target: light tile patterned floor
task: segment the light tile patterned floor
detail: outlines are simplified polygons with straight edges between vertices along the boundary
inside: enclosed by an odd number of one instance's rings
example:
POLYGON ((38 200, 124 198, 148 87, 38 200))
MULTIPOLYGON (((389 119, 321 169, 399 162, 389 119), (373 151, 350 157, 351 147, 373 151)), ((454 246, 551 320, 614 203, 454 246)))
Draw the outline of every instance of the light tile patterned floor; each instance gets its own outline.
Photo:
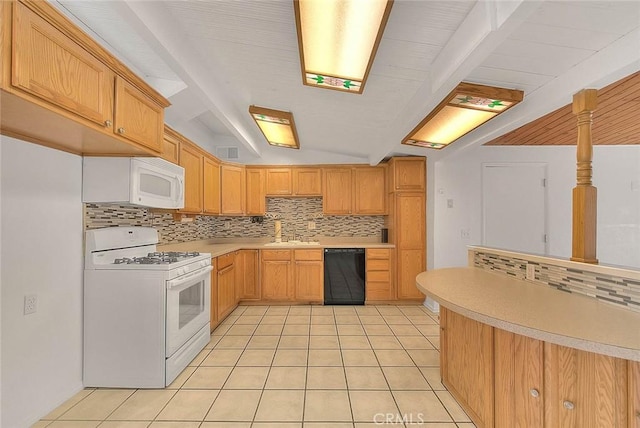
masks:
POLYGON ((82 391, 37 423, 34 427, 69 428, 99 427, 110 428, 218 428, 321 427, 350 428, 390 426, 423 426, 429 428, 469 428, 474 426, 453 398, 439 382, 439 331, 436 316, 420 306, 240 306, 215 330, 208 345, 166 390, 89 389, 82 391))

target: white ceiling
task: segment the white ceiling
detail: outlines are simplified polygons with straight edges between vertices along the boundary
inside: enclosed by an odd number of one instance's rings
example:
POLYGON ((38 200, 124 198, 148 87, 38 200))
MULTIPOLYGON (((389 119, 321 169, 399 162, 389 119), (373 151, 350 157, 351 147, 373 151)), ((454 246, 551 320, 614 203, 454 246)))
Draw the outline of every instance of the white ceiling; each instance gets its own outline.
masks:
POLYGON ((599 88, 640 69, 640 1, 464 1, 396 0, 362 96, 303 86, 292 0, 87 1, 59 0, 55 4, 173 102, 166 112, 166 122, 214 154, 217 146, 238 146, 241 161, 249 163, 305 163, 368 162, 374 164, 390 154, 419 154, 438 159, 483 143, 570 102, 572 94, 585 87, 599 88), (399 145, 402 138, 462 80, 524 90, 525 101, 441 151, 399 145), (294 114, 301 145, 300 151, 269 147, 246 110, 250 104, 290 111, 294 114))

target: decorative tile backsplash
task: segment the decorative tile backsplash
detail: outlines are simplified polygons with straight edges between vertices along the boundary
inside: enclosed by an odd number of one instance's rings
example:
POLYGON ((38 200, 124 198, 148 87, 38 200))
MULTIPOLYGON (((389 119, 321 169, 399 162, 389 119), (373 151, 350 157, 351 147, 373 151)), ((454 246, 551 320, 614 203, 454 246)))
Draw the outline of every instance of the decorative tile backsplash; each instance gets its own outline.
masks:
MULTIPOLYGON (((146 208, 128 205, 106 204, 85 204, 85 229, 119 226, 150 226, 158 229, 161 244, 174 243, 213 238, 274 238, 274 218, 262 217, 262 223, 252 221, 252 217, 223 217, 197 216, 193 222, 183 223, 175 222, 171 214, 154 212, 146 208)), ((328 237, 378 237, 384 225, 384 216, 322 216, 322 198, 267 198, 267 213, 278 216, 282 223, 282 235, 285 240, 295 231, 297 237, 309 238, 328 237), (307 230, 309 220, 315 221, 316 230, 307 230)))
POLYGON ((582 294, 609 303, 621 306, 627 309, 640 312, 640 281, 633 279, 573 268, 512 257, 481 251, 473 251, 473 263, 474 267, 506 274, 519 279, 525 279, 527 263, 534 265, 536 282, 540 282, 564 292, 582 294))

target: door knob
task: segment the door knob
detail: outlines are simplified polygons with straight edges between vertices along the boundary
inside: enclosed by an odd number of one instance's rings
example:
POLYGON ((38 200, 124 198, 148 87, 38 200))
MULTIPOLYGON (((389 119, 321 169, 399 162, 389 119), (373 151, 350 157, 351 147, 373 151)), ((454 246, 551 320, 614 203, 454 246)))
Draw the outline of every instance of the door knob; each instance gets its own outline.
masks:
POLYGON ((571 401, 566 400, 564 401, 563 402, 563 407, 568 410, 573 410, 575 406, 571 401))
POLYGON ((107 127, 108 128, 112 126, 112 121, 110 120, 105 120, 104 124, 106 128, 107 127))
POLYGON ((530 395, 535 398, 538 398, 539 396, 539 391, 537 389, 533 388, 530 391, 530 395))
POLYGON ((117 129, 118 133, 123 134, 125 133, 125 128, 121 127, 117 129))

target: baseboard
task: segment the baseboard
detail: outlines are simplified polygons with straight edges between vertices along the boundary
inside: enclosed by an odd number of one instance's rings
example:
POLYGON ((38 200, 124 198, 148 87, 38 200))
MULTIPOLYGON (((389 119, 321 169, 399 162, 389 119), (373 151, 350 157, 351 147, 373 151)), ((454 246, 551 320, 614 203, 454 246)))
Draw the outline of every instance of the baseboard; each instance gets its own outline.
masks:
POLYGON ((439 304, 435 301, 427 297, 424 302, 423 305, 431 311, 435 313, 439 313, 439 304))

